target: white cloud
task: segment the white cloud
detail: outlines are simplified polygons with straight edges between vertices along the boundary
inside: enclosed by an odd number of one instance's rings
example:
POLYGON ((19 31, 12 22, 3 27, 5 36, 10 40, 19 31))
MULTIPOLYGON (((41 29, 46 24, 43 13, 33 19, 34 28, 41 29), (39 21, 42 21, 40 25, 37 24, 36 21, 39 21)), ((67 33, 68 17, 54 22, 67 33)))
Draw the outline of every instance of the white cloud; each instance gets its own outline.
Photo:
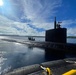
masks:
POLYGON ((68 36, 76 36, 76 28, 69 28, 67 32, 68 36))
POLYGON ((68 20, 64 20, 62 21, 62 25, 66 27, 67 26, 72 24, 76 24, 76 20, 70 20, 72 19, 68 20))
POLYGON ((34 26, 38 28, 42 28, 45 29, 45 30, 54 28, 54 23, 52 22, 50 23, 32 23, 33 25, 34 26))
POLYGON ((10 20, 7 18, 3 16, 0 16, 0 34, 5 34, 10 35, 8 34, 13 35, 37 35, 35 34, 43 35, 44 33, 45 32, 41 32, 41 33, 32 28, 27 25, 29 23, 25 23, 15 22, 11 20, 10 20), (19 30, 20 29, 22 30, 19 30))
POLYGON ((53 28, 53 22, 48 23, 49 18, 52 19, 50 18, 52 15, 53 17, 56 12, 55 8, 56 10, 56 8, 61 6, 61 0, 55 1, 57 0, 12 0, 9 2, 13 4, 11 4, 11 9, 12 7, 14 8, 10 10, 14 12, 12 13, 14 14, 10 13, 11 14, 5 13, 11 16, 8 17, 8 19, 6 15, 5 16, 1 16, 0 14, 0 34, 8 34, 15 35, 13 34, 18 35, 38 35, 36 34, 40 35, 44 35, 45 33, 44 31, 42 32, 37 31, 36 29, 32 28, 28 25, 26 24, 30 24, 37 28, 42 28, 46 30, 49 29, 53 28), (19 20, 20 19, 30 20, 32 22, 28 22, 24 23, 18 22, 19 20), (14 20, 12 19, 13 17, 14 19, 14 20), (18 2, 15 2, 16 1, 18 2), (15 20, 17 21, 14 21, 15 20))
POLYGON ((54 0, 23 0, 22 2, 24 10, 23 13, 24 11, 24 15, 22 16, 26 16, 26 18, 31 20, 31 21, 40 23, 45 22, 47 21, 49 17, 54 16, 56 11, 55 9, 61 5, 61 0, 56 0, 58 1, 54 0), (41 1, 42 1, 42 2, 41 3, 41 1))
POLYGON ((76 19, 74 20, 70 20, 72 19, 68 20, 63 20, 62 23, 62 27, 68 28, 67 29, 67 34, 68 36, 73 35, 71 36, 76 36, 76 26, 73 25, 76 25, 76 19), (73 26, 74 26, 74 27, 73 28, 73 26))
MULTIPOLYGON (((12 3, 11 8, 13 7, 13 9, 9 9, 14 12, 11 13, 10 11, 9 14, 7 13, 9 12, 4 12, 5 10, 2 11, 6 14, 7 14, 8 14, 8 15, 8 19, 6 15, 4 16, 0 15, 0 34, 4 34, 17 35, 45 35, 45 31, 40 32, 35 29, 36 28, 43 28, 45 30, 51 29, 54 28, 54 25, 51 19, 52 16, 53 18, 57 11, 57 8, 61 6, 62 2, 62 0, 11 0, 10 2, 12 3), (25 22, 25 23, 20 22, 20 20, 23 20, 21 19, 29 20, 29 22, 25 22), (32 28, 27 24, 30 24, 34 27, 36 27, 34 28, 32 28)), ((65 27, 69 28, 67 30, 68 35, 72 35, 76 36, 76 26, 75 28, 69 25, 71 25, 76 24, 76 19, 74 20, 68 19, 70 20, 63 20, 61 25, 63 26, 61 26, 62 28, 65 27)))

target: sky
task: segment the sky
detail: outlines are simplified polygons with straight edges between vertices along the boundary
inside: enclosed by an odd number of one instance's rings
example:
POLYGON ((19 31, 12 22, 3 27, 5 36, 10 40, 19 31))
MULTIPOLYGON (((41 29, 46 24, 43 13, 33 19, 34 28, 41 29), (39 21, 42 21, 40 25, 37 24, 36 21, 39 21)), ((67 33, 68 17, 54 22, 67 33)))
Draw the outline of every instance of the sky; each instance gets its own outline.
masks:
POLYGON ((60 21, 58 22, 62 22, 61 25, 62 28, 67 28, 67 36, 76 36, 76 0, 0 0, 0 34, 7 35, 14 35, 29 36, 45 36, 45 31, 51 29, 55 28, 54 27, 54 18, 56 15, 57 22, 60 21))

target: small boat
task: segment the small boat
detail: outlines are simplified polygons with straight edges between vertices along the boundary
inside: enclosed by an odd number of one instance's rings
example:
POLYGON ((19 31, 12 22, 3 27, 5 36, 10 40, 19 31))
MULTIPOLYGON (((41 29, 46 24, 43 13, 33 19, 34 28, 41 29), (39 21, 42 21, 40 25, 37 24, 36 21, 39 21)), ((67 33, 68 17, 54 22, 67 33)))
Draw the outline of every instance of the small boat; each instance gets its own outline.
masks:
POLYGON ((35 41, 35 38, 31 37, 28 37, 28 40, 33 41, 35 41))

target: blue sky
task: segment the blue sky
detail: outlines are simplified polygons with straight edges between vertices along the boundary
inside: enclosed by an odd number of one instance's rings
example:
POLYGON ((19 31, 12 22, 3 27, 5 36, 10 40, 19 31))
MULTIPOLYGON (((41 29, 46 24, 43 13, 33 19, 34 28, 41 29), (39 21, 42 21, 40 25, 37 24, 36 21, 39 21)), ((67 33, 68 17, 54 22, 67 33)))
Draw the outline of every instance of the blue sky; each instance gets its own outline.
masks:
POLYGON ((55 15, 57 17, 57 21, 61 21, 62 22, 61 27, 63 28, 67 28, 67 35, 70 36, 76 36, 76 15, 75 17, 76 13, 76 0, 6 0, 0 0, 0 4, 1 4, 1 1, 3 2, 3 5, 1 5, 0 6, 0 34, 15 35, 28 35, 35 36, 33 35, 38 36, 45 36, 45 31, 49 29, 53 29, 54 25, 53 24, 55 15))

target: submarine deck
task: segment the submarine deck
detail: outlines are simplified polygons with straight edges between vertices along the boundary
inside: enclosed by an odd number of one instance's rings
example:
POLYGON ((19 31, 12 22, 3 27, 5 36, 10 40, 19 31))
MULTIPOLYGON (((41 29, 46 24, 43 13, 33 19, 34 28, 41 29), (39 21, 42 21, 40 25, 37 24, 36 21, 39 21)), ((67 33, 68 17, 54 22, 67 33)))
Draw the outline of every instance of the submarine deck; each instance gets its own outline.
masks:
MULTIPOLYGON (((52 75, 61 75, 73 69, 75 69, 76 71, 76 58, 67 58, 69 59, 58 60, 52 61, 41 63, 43 66, 48 67, 51 69, 52 73, 52 75)), ((14 70, 13 71, 6 74, 4 75, 44 75, 43 72, 43 70, 41 69, 39 64, 35 64, 35 65, 28 66, 14 70)), ((76 73, 74 74, 76 75, 76 73)))
POLYGON ((76 55, 76 44, 70 43, 61 43, 49 42, 45 42, 31 41, 22 41, 11 39, 2 39, 0 40, 11 42, 17 42, 17 43, 29 45, 31 47, 36 47, 43 48, 49 50, 50 48, 52 52, 52 50, 55 51, 59 51, 69 53, 75 53, 76 55))

